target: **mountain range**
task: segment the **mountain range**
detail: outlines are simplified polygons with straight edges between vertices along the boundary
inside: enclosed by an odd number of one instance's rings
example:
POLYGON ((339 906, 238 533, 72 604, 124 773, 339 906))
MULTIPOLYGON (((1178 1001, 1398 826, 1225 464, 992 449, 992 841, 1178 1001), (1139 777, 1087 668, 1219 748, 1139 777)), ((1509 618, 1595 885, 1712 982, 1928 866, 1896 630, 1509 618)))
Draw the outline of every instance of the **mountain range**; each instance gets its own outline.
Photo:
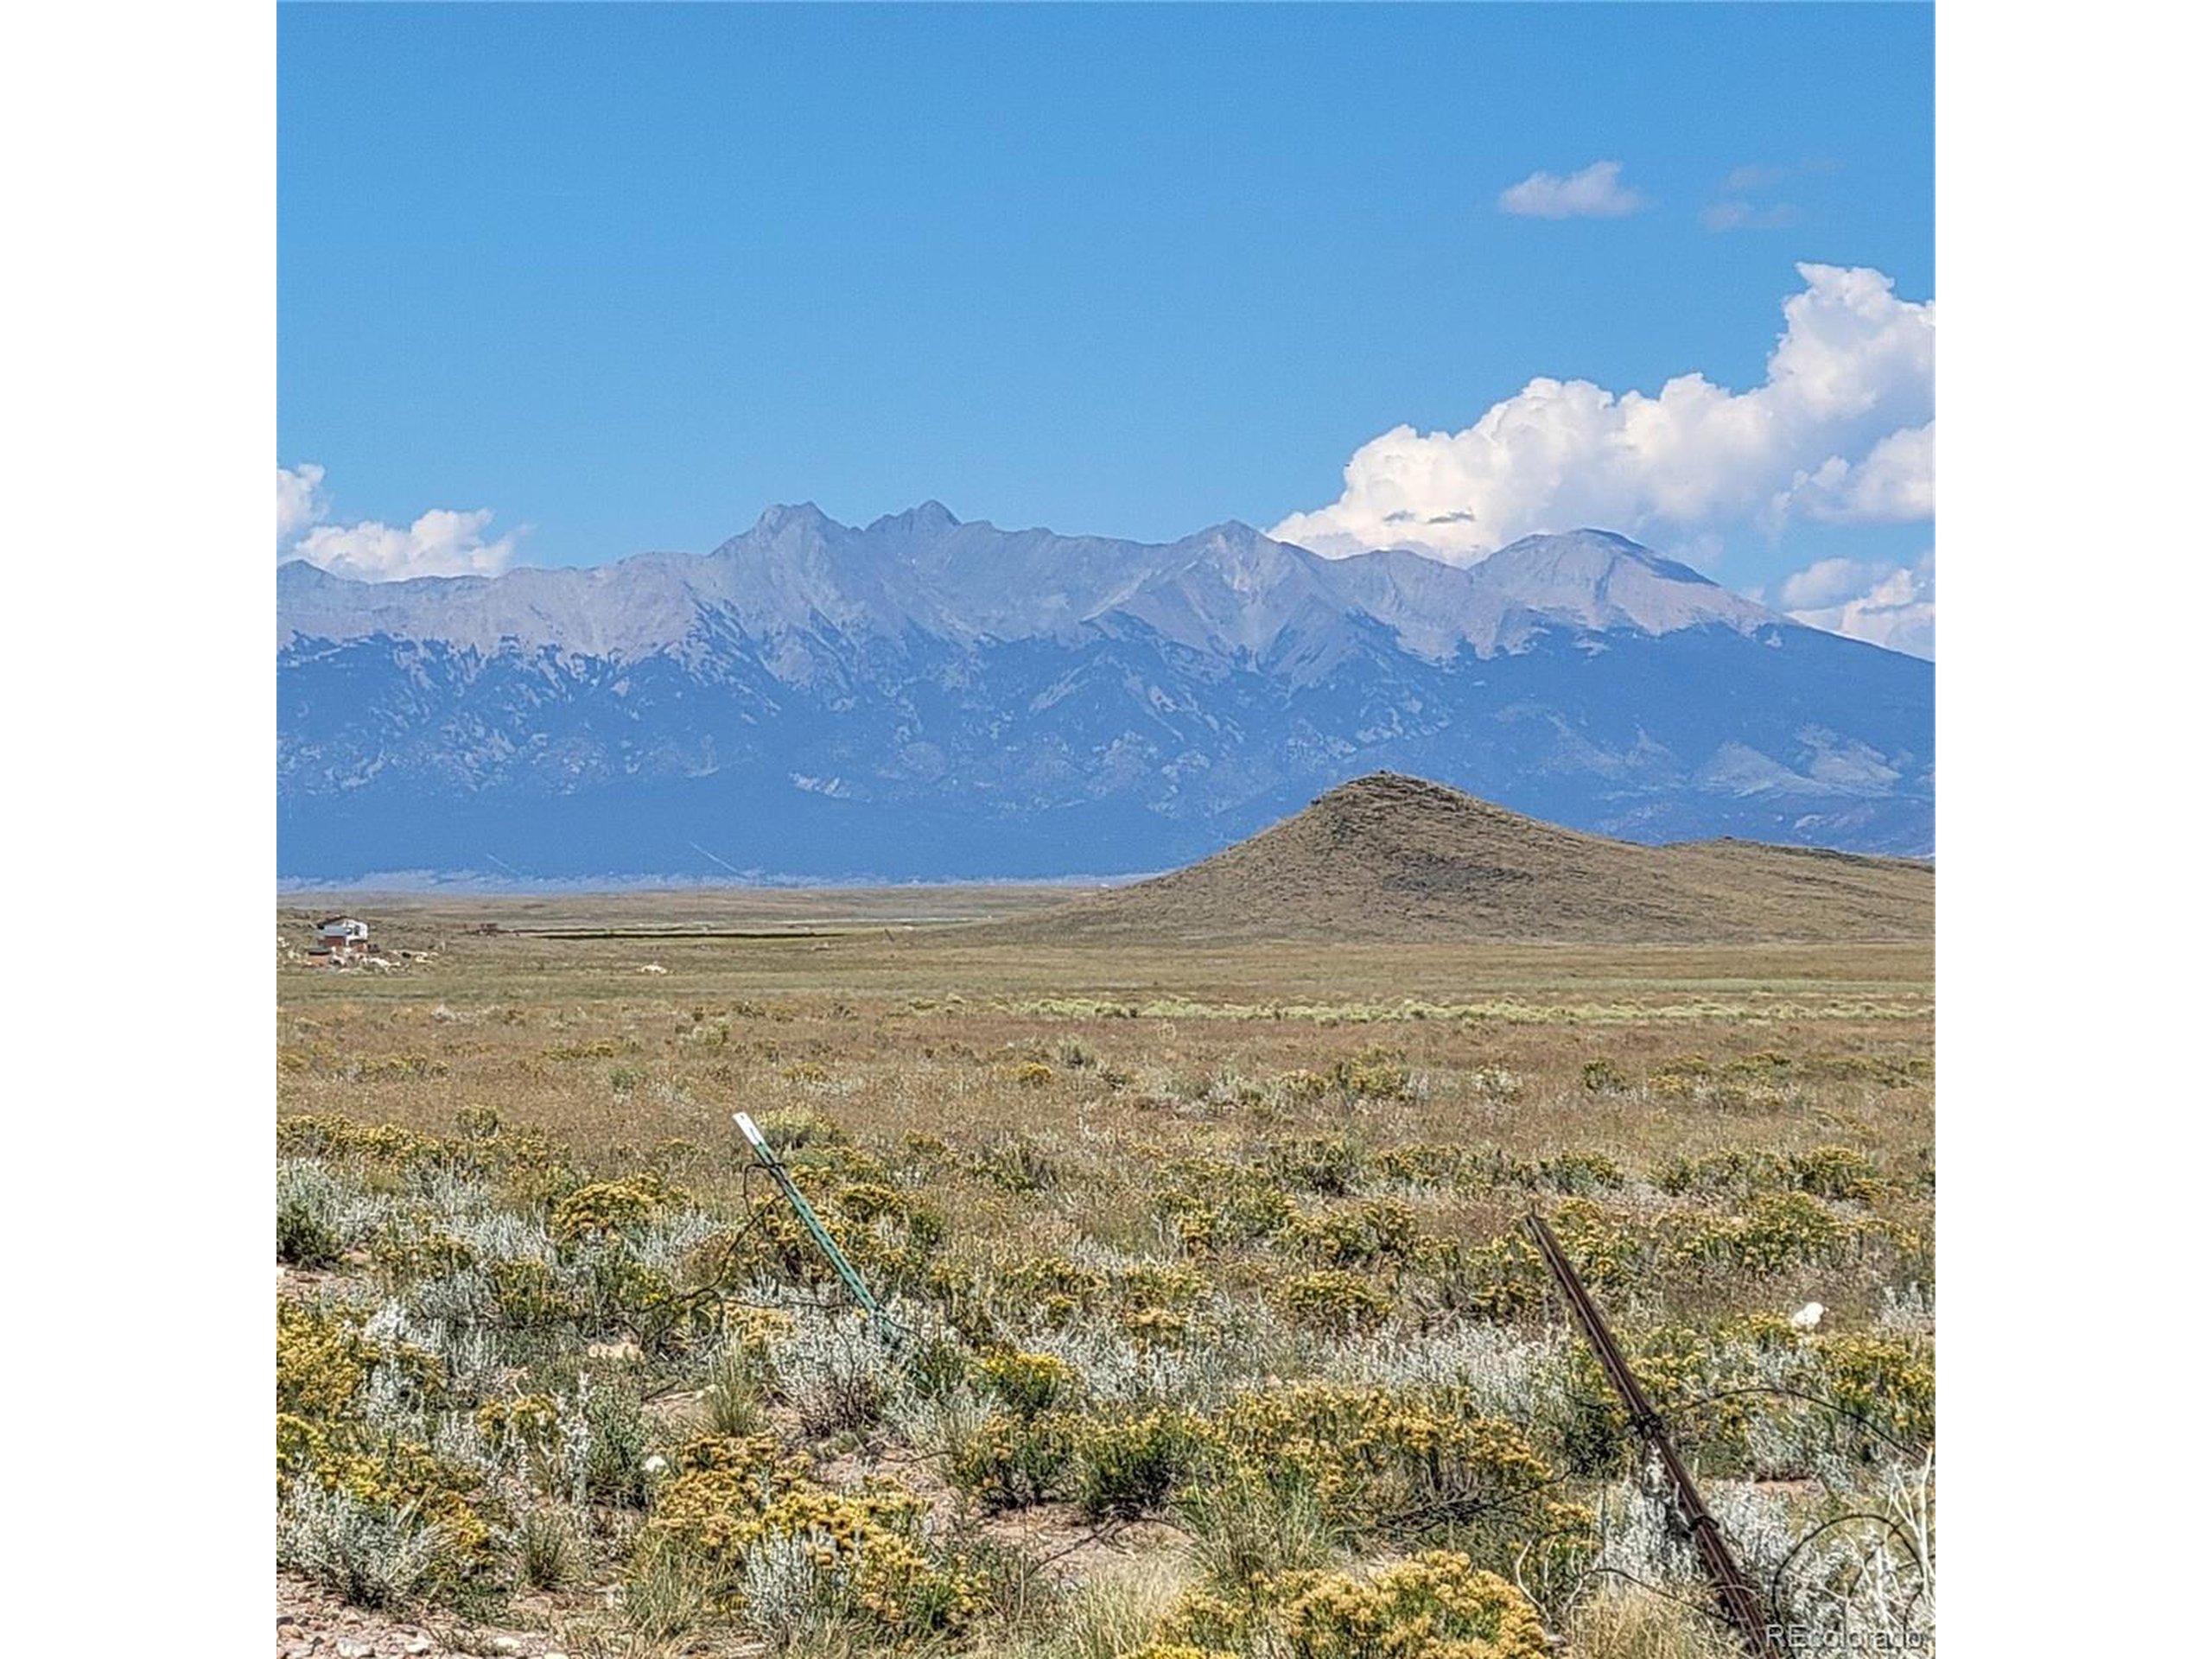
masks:
POLYGON ((408 870, 548 879, 751 876, 891 880, 1154 871, 1216 851, 1351 777, 1383 768, 1441 779, 1515 810, 1634 842, 1726 836, 1898 855, 1927 854, 1933 842, 1933 665, 1795 623, 1624 537, 1593 529, 1524 539, 1464 568, 1401 550, 1328 559, 1231 522, 1163 544, 964 524, 934 501, 856 528, 806 505, 779 506, 708 555, 649 553, 603 566, 369 584, 295 561, 277 569, 279 874, 331 881, 408 870))

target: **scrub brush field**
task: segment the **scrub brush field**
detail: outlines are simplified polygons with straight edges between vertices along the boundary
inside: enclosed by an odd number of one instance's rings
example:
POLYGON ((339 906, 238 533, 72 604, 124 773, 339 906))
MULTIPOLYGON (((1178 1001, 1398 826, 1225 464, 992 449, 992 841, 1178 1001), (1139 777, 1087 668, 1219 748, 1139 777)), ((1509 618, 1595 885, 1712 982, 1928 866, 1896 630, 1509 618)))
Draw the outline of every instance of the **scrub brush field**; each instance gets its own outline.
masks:
POLYGON ((1933 1651, 1933 962, 1927 944, 1185 944, 1166 936, 1057 940, 1036 912, 1058 893, 940 890, 346 901, 373 925, 378 964, 332 969, 307 954, 321 907, 280 904, 276 1039, 276 1541, 280 1651, 598 1656, 961 1654, 1016 1659, 1690 1659, 1743 1651, 1520 1224, 1543 1213, 1607 1313, 1791 1652, 1933 1651), (886 1313, 863 1317, 730 1122, 756 1118, 886 1313))

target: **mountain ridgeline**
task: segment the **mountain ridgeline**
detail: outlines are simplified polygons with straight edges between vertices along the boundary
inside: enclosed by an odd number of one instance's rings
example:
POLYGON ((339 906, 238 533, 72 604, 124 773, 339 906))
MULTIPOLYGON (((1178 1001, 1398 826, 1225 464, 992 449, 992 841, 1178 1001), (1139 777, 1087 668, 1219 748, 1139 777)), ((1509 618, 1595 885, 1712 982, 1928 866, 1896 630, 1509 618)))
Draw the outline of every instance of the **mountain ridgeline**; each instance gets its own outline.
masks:
POLYGON ((1932 849, 1932 665, 1796 624, 1624 538, 1594 530, 1524 539, 1466 569, 1400 550, 1329 560, 1231 523, 1163 545, 963 524, 934 502, 856 529, 809 506, 779 507, 709 555, 647 554, 601 567, 363 584, 295 561, 278 569, 280 874, 305 880, 426 871, 548 879, 765 876, 822 880, 1026 877, 1147 872, 1205 857, 1352 777, 1383 769, 1440 779, 1516 811, 1636 842, 1732 837, 1910 855, 1932 849))

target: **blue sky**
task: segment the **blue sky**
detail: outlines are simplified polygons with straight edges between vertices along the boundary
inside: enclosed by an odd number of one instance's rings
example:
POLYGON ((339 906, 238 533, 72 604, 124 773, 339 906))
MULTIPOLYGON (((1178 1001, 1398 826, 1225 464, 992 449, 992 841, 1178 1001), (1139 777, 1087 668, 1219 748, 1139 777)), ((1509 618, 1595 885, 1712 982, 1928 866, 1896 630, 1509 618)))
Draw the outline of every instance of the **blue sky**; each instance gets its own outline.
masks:
MULTIPOLYGON (((1541 376, 1650 395, 1686 372, 1739 394, 1761 386, 1791 296, 1821 296, 1800 265, 1878 271, 1896 286, 1862 359, 1932 325, 1932 10, 1909 5, 1177 8, 283 7, 279 27, 279 465, 316 468, 291 527, 380 531, 391 573, 467 561, 588 563, 646 549, 706 549, 783 499, 861 521, 928 497, 996 523, 1165 539, 1230 517, 1352 543, 1381 539, 1393 495, 1346 492, 1346 463, 1393 429, 1460 433, 1541 376)), ((1798 431, 1788 453, 1725 456, 1684 495, 1680 448, 1626 494, 1599 450, 1553 479, 1415 441, 1369 452, 1392 480, 1446 466, 1390 523, 1461 524, 1476 543, 1590 509, 1744 587, 1822 601, 1916 565, 1934 543, 1924 500, 1872 447, 1931 416, 1926 352, 1870 372, 1870 410, 1798 431)), ((1614 417, 1545 410, 1581 442, 1614 417)), ((1693 409, 1681 442, 1710 442, 1693 409)))

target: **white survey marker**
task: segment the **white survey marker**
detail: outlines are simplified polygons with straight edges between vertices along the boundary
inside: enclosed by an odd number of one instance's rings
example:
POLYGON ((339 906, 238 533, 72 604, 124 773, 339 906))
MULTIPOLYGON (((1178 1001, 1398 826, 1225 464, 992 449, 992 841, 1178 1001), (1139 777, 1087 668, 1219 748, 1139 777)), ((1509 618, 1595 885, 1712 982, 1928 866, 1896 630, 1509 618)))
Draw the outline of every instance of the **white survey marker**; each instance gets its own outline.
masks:
POLYGON ((733 1114, 734 1120, 751 1146, 758 1152, 765 1155, 769 1154, 769 1149, 759 1128, 747 1113, 741 1111, 733 1114))

